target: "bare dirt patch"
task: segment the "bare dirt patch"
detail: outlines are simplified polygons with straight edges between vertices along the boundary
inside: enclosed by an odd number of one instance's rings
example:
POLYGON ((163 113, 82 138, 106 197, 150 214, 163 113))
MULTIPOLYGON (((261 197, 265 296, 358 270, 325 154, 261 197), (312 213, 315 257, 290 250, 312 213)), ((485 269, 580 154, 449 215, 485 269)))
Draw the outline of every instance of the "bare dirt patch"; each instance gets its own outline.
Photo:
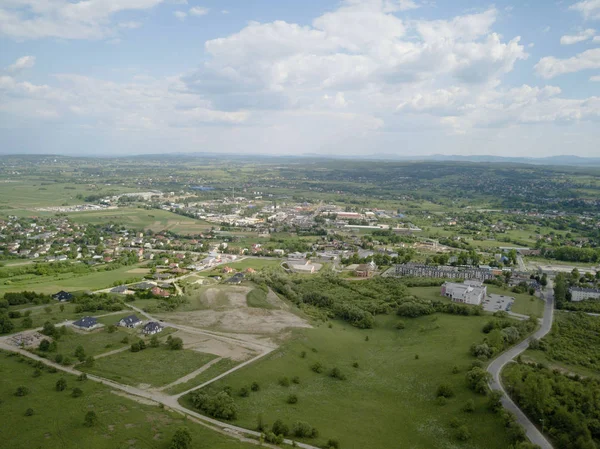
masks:
POLYGON ((127 273, 136 274, 145 274, 149 273, 149 269, 145 268, 133 268, 135 269, 128 270, 127 273))
POLYGON ((225 358, 230 358, 237 361, 244 361, 256 355, 256 352, 231 342, 229 342, 206 336, 178 331, 175 336, 182 338, 185 348, 205 353, 215 354, 216 355, 225 358))

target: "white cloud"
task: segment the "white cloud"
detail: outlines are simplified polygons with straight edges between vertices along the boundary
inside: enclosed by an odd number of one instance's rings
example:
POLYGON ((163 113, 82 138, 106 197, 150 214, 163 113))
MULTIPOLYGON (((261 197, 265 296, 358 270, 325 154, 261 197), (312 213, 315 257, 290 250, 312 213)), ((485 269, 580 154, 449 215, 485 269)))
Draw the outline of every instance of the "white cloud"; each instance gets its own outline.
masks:
POLYGON ((98 39, 114 36, 116 27, 112 22, 113 15, 125 11, 147 10, 162 2, 162 0, 82 0, 73 2, 66 0, 3 0, 0 4, 0 33, 18 40, 24 40, 44 38, 83 39, 98 39))
POLYGON ((544 78, 552 78, 564 74, 578 72, 583 70, 600 68, 600 48, 595 49, 591 49, 578 54, 570 58, 562 59, 556 58, 551 56, 542 58, 535 66, 537 73, 544 78))
POLYGON ((590 39, 594 37, 596 31, 593 29, 587 29, 575 35, 565 35, 561 37, 560 42, 563 45, 570 45, 585 41, 590 39))
POLYGON ((183 11, 179 11, 179 10, 173 13, 176 18, 181 21, 185 20, 187 16, 187 13, 183 11))
POLYGON ((600 36, 596 36, 593 38, 593 42, 595 42, 593 43, 600 42, 600 36))
POLYGON ((192 7, 191 9, 190 7, 189 14, 191 15, 198 16, 202 16, 208 14, 209 10, 208 8, 200 7, 192 7))
POLYGON ((8 68, 8 72, 15 72, 20 71, 24 69, 30 68, 34 66, 36 60, 35 56, 24 56, 19 58, 12 64, 8 68))
POLYGON ((578 11, 583 14, 584 18, 589 19, 600 19, 600 0, 585 0, 576 3, 570 6, 569 9, 578 11))
POLYGON ((129 21, 127 22, 122 22, 118 24, 119 28, 128 29, 136 29, 141 27, 142 25, 142 23, 141 22, 133 21, 129 21))
POLYGON ((598 75, 590 77, 590 81, 595 82, 600 82, 600 75, 598 75))

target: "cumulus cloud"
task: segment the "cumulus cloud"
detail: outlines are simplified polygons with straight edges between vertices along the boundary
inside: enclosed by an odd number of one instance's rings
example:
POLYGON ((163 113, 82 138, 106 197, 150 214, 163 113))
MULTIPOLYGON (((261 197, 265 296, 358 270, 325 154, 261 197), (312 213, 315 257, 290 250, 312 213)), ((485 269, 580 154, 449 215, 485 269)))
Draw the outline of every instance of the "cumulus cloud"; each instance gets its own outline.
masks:
POLYGON ((600 0, 586 0, 575 3, 568 8, 579 12, 587 19, 600 19, 600 0))
POLYGON ((595 49, 591 49, 578 54, 570 58, 561 59, 551 56, 542 58, 535 66, 535 69, 540 76, 549 79, 564 74, 578 72, 583 70, 600 68, 600 48, 595 49))
POLYGON ((114 36, 117 27, 112 21, 115 14, 125 11, 138 11, 150 9, 162 2, 162 0, 82 0, 73 2, 66 0, 6 0, 0 3, 0 33, 18 40, 24 40, 44 38, 83 39, 98 39, 114 36))
POLYGON ((600 82, 600 75, 598 75, 590 77, 590 81, 596 82, 600 82))
POLYGON ((587 29, 575 35, 565 35, 561 37, 560 42, 563 45, 570 45, 585 41, 590 39, 594 37, 596 31, 593 29, 587 29))
POLYGON ((36 60, 35 56, 31 56, 27 55, 29 56, 24 56, 19 58, 12 64, 8 68, 8 72, 17 72, 34 66, 36 60))

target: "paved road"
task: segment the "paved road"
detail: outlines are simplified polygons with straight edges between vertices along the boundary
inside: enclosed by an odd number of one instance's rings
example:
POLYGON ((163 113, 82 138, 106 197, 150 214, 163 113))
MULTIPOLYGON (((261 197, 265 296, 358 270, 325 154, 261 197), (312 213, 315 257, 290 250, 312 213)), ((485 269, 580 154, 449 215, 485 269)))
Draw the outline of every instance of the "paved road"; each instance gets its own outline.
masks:
POLYGON ((503 367, 528 348, 530 339, 533 338, 539 339, 545 336, 551 329, 553 320, 554 306, 553 286, 550 280, 543 296, 545 300, 544 316, 541 328, 533 335, 502 354, 488 366, 487 371, 492 375, 492 379, 489 384, 491 389, 500 391, 504 394, 502 401, 504 408, 513 413, 516 417, 518 422, 523 426, 530 441, 544 449, 554 449, 551 444, 538 429, 512 400, 507 394, 501 383, 500 374, 503 367))

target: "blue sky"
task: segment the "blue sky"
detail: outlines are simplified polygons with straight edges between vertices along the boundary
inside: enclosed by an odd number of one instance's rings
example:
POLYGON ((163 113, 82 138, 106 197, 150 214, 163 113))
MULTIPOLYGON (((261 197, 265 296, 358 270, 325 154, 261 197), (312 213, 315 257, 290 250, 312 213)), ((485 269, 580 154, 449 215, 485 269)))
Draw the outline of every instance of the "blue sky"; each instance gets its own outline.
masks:
POLYGON ((543 156, 565 154, 600 157, 600 0, 516 1, 348 0, 269 1, 263 0, 0 0, 0 153, 56 153, 80 155, 132 154, 201 151, 225 153, 363 155, 487 154, 519 156, 543 156))

